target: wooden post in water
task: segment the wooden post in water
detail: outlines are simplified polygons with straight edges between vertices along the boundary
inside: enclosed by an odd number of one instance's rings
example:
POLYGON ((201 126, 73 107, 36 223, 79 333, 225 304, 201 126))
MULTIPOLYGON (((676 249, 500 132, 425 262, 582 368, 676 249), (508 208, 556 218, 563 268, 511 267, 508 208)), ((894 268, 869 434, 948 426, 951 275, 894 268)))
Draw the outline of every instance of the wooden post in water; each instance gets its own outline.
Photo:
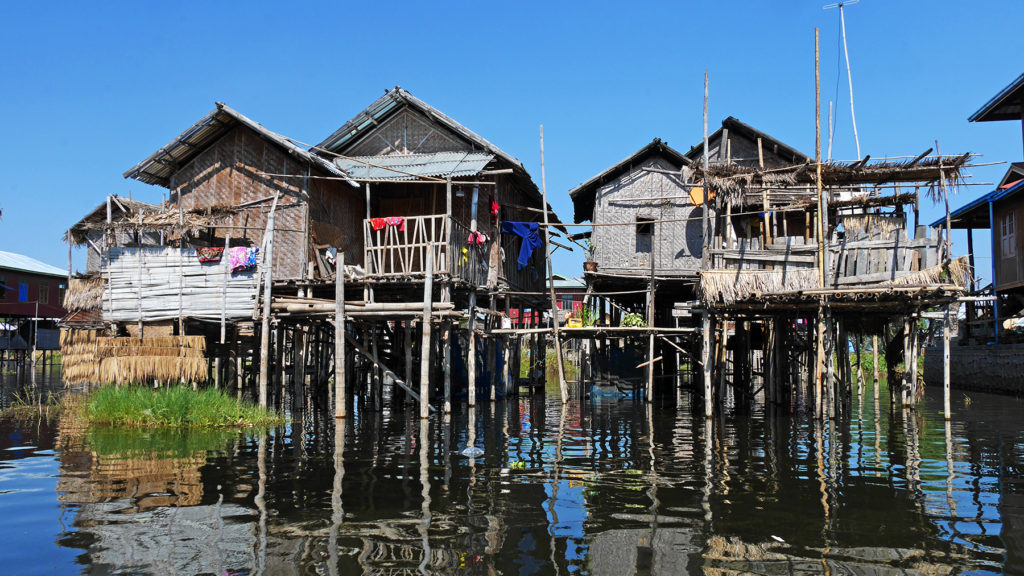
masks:
MULTIPOLYGON (((475 310, 477 302, 476 285, 474 274, 477 268, 477 251, 471 247, 469 257, 469 269, 470 289, 468 309, 469 315, 467 326, 469 337, 467 357, 468 387, 468 406, 476 406, 476 336, 475 332, 476 324, 476 315, 475 310)), ((475 236, 477 229, 479 186, 474 186, 472 195, 471 210, 471 222, 470 227, 471 235, 475 236)))
POLYGON ((950 314, 951 305, 947 304, 944 315, 943 338, 943 379, 944 417, 947 422, 951 419, 950 385, 950 355, 951 333, 950 328, 951 312, 950 314))
POLYGON ((544 151, 544 141, 543 126, 540 125, 540 143, 542 190, 542 204, 545 239, 545 254, 548 272, 547 277, 551 306, 553 332, 560 391, 563 405, 569 402, 568 389, 564 374, 563 358, 559 330, 559 315, 555 297, 553 267, 551 256, 548 206, 546 192, 546 185, 544 151))
POLYGON ((904 368, 901 374, 901 382, 900 393, 901 407, 906 409, 910 404, 908 374, 908 363, 912 354, 912 349, 910 331, 911 333, 910 322, 911 324, 910 316, 906 316, 903 321, 903 334, 904 368))
POLYGON ((270 320, 271 313, 273 264, 274 224, 275 212, 280 194, 274 196, 274 201, 268 217, 267 228, 266 251, 264 255, 265 268, 264 272, 263 307, 260 344, 259 393, 259 406, 267 408, 267 391, 269 360, 270 320))
POLYGON ((432 316, 432 298, 434 263, 433 253, 434 249, 433 242, 428 242, 426 255, 423 311, 420 368, 419 392, 420 396, 420 418, 424 419, 429 417, 429 386, 432 316))
POLYGON ((342 419, 347 417, 346 378, 346 366, 345 343, 346 326, 344 262, 345 258, 344 252, 339 250, 337 255, 336 274, 335 307, 335 365, 334 370, 335 392, 335 418, 342 419))
POLYGON ((705 310, 702 315, 702 364, 704 391, 704 407, 705 417, 709 419, 712 417, 713 409, 712 368, 711 337, 711 319, 709 311, 705 310))
POLYGON ((647 325, 649 330, 648 339, 647 375, 646 382, 646 392, 644 396, 645 402, 649 403, 653 401, 654 387, 655 341, 654 327, 655 323, 655 270, 656 240, 659 236, 655 233, 657 224, 651 223, 652 228, 650 260, 650 275, 648 291, 648 304, 647 325))

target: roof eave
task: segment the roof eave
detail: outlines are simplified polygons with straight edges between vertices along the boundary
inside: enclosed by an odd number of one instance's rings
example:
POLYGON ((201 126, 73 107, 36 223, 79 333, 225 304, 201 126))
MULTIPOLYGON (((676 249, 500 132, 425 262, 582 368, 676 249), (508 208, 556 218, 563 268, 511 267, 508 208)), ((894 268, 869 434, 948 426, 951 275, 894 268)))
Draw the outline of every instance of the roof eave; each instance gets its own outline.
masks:
POLYGON ((995 110, 1004 103, 1019 90, 1024 86, 1024 74, 1020 74, 1012 83, 1005 87, 968 118, 968 122, 982 122, 1006 120, 1015 118, 1010 118, 996 117, 995 110))

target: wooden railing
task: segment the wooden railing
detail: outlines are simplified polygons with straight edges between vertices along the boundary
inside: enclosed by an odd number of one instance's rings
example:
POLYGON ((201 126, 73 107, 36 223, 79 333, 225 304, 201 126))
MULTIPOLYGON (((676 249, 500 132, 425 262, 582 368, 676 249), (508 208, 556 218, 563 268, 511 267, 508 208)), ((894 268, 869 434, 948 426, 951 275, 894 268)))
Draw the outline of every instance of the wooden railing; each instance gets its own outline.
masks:
POLYGON ((425 275, 426 249, 433 247, 434 274, 447 274, 449 270, 448 245, 448 231, 449 219, 444 215, 418 216, 404 217, 404 229, 398 225, 386 225, 378 230, 374 230, 371 219, 364 220, 364 250, 367 276, 372 279, 421 277, 425 275))
MULTIPOLYGON (((828 284, 837 287, 867 285, 894 280, 939 264, 940 241, 937 228, 918 227, 914 238, 908 238, 905 229, 900 228, 884 233, 878 232, 833 243, 829 246, 830 268, 827 272, 828 284)), ((718 270, 764 270, 787 271, 813 269, 817 267, 818 249, 815 239, 805 240, 801 237, 779 237, 764 247, 760 238, 734 238, 734 247, 730 249, 710 249, 711 268, 718 270)))
POLYGON ((452 219, 452 251, 454 259, 453 277, 478 286, 486 284, 489 270, 488 266, 489 252, 476 245, 469 245, 467 241, 470 232, 470 228, 456 220, 452 219))

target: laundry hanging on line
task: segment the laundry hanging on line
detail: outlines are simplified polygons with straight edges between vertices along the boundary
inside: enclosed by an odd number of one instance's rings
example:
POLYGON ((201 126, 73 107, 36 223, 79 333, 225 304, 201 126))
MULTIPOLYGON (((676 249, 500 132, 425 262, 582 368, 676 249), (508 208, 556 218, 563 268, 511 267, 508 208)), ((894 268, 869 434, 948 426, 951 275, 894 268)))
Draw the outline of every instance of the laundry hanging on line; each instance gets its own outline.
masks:
POLYGON ((474 245, 481 245, 489 241, 489 237, 485 234, 478 231, 471 231, 467 239, 467 244, 474 245))
POLYGON ((371 228, 375 231, 381 230, 387 226, 397 226, 401 232, 405 230, 405 217, 387 217, 385 218, 370 218, 371 228))
POLYGON ((205 263, 221 262, 223 251, 223 247, 201 247, 196 249, 196 254, 199 262, 205 263))
POLYGON ((259 247, 232 247, 229 252, 229 268, 232 273, 253 269, 257 267, 258 263, 257 256, 259 252, 259 247))
POLYGON ((537 222, 522 222, 506 221, 501 224, 502 232, 516 235, 522 238, 521 248, 517 259, 518 269, 523 269, 528 265, 534 249, 541 247, 543 244, 538 232, 539 226, 537 222))

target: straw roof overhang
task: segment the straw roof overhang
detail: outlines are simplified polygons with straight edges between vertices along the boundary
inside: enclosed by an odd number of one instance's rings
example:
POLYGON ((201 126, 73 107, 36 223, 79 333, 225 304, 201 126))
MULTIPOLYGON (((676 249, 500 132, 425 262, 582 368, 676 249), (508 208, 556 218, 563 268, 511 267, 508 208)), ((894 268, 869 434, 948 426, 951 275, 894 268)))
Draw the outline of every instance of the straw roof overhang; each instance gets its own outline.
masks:
POLYGON ((998 93, 967 119, 972 122, 1007 121, 1005 120, 1020 121, 1024 116, 1024 107, 1021 102, 1024 98, 1024 74, 1022 74, 998 93))
POLYGON ((238 212, 238 207, 224 206, 187 210, 180 213, 176 210, 163 210, 161 206, 141 202, 125 203, 125 199, 118 199, 126 207, 114 215, 111 222, 106 222, 106 203, 103 204, 69 229, 65 235, 65 241, 70 240, 75 245, 86 244, 89 232, 103 230, 139 230, 162 231, 172 235, 196 234, 207 228, 214 227, 225 222, 238 212))
POLYGON ((84 275, 71 279, 64 298, 63 307, 70 312, 99 309, 103 306, 104 279, 97 274, 93 275, 84 275))
POLYGON ((221 102, 217 102, 214 110, 205 116, 166 145, 123 174, 124 178, 132 178, 148 184, 171 188, 171 176, 214 143, 230 130, 240 125, 247 127, 264 139, 278 146, 291 156, 325 172, 329 175, 347 180, 350 185, 357 187, 357 183, 348 178, 346 174, 331 163, 299 146, 284 136, 269 130, 221 102))
MULTIPOLYGON (((937 156, 919 160, 901 161, 881 161, 829 162, 823 163, 821 180, 823 188, 836 188, 904 183, 909 184, 936 184, 943 176, 951 186, 960 180, 963 166, 970 157, 970 153, 956 156, 937 156)), ((696 181, 708 179, 712 190, 728 199, 736 199, 747 190, 759 190, 763 188, 784 189, 788 186, 807 186, 816 184, 816 172, 814 163, 806 163, 762 170, 757 168, 732 164, 710 164, 706 177, 702 165, 694 163, 692 169, 696 181)))
MULTIPOLYGON (((355 116, 318 144, 311 149, 318 156, 331 158, 344 154, 361 140, 364 136, 386 120, 406 107, 411 108, 457 135, 474 149, 486 152, 495 156, 499 166, 512 169, 512 179, 540 205, 542 197, 541 192, 521 162, 479 135, 432 106, 417 98, 400 86, 396 86, 355 116)), ((550 203, 546 207, 550 217, 560 231, 566 231, 550 203)), ((353 176, 358 177, 358 172, 354 172, 353 176)))
POLYGON ((592 218, 596 193, 599 188, 656 155, 666 158, 675 168, 681 168, 690 164, 689 160, 680 152, 670 147, 667 143, 659 138, 655 138, 649 143, 624 159, 569 191, 569 195, 574 205, 574 217, 575 223, 581 223, 592 218))

